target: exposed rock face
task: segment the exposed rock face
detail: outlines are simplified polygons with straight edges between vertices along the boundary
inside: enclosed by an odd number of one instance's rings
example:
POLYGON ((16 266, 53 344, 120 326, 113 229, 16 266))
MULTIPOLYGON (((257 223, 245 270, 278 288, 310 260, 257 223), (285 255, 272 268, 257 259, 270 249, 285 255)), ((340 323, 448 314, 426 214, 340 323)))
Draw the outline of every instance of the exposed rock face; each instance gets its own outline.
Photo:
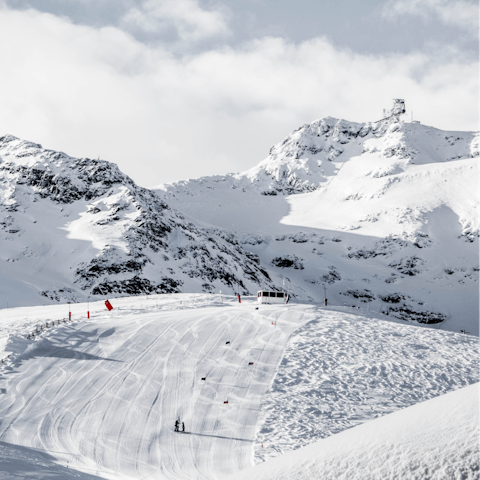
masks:
POLYGON ((283 268, 293 268, 297 270, 303 270, 304 268, 303 261, 295 255, 286 255, 282 257, 277 257, 272 260, 272 265, 283 268))

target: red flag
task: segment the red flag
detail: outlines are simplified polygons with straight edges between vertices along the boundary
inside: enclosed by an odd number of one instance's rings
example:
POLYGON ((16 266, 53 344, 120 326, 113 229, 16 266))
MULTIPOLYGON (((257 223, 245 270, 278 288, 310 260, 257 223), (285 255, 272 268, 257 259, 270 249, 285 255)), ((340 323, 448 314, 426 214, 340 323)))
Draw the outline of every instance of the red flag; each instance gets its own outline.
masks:
POLYGON ((110 300, 106 300, 105 302, 106 308, 107 308, 109 312, 110 311, 114 308, 113 307, 109 301, 110 300))

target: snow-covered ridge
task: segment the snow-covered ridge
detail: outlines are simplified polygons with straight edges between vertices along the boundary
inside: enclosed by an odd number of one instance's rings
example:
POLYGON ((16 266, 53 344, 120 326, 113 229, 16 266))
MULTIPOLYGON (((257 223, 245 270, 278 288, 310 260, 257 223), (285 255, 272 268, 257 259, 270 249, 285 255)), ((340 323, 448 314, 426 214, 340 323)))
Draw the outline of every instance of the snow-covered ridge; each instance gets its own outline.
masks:
POLYGON ((214 291, 223 286, 244 292, 254 289, 259 285, 272 285, 268 274, 237 245, 199 228, 177 211, 173 210, 152 191, 138 186, 115 165, 106 161, 74 158, 10 136, 0 137, 0 210, 2 275, 0 283, 3 298, 10 298, 11 305, 22 296, 31 298, 41 294, 37 299, 76 301, 89 295, 113 293, 120 294, 160 293, 177 292, 182 289, 198 291, 214 291))
POLYGON ((135 186, 134 182, 119 170, 117 165, 103 160, 83 159, 73 158, 61 152, 43 149, 41 145, 21 140, 11 135, 7 135, 0 138, 1 158, 0 168, 3 174, 4 178, 19 185, 26 185, 32 187, 43 198, 49 198, 57 202, 69 204, 81 199, 91 200, 106 194, 113 185, 122 184, 130 188, 135 186))
POLYGON ((479 156, 479 133, 444 131, 417 123, 390 123, 386 121, 371 123, 358 123, 327 117, 300 127, 282 141, 271 148, 269 156, 256 166, 242 173, 229 174, 224 176, 214 176, 162 185, 158 188, 173 196, 177 191, 188 195, 189 189, 202 188, 222 188, 222 184, 229 188, 251 189, 265 195, 286 195, 310 192, 322 188, 333 178, 345 162, 351 158, 374 152, 385 159, 393 157, 404 161, 398 163, 395 170, 382 172, 382 176, 400 172, 405 165, 432 163, 479 156))
POLYGON ((449 132, 416 123, 356 123, 326 118, 301 127, 272 149, 268 158, 247 172, 184 181, 158 187, 157 192, 172 206, 236 240, 255 255, 272 278, 285 284, 296 297, 319 302, 326 296, 333 305, 364 305, 402 319, 424 323, 440 323, 443 328, 478 332, 478 271, 479 203, 478 182, 479 134, 474 132, 449 132))
POLYGON ((387 124, 361 124, 328 117, 305 125, 299 128, 281 142, 271 148, 269 157, 256 166, 245 173, 245 177, 249 179, 256 188, 260 188, 263 195, 292 194, 313 191, 319 188, 333 176, 340 167, 342 162, 350 156, 357 155, 362 152, 361 142, 356 139, 364 139, 373 135, 382 136, 387 129, 387 124))

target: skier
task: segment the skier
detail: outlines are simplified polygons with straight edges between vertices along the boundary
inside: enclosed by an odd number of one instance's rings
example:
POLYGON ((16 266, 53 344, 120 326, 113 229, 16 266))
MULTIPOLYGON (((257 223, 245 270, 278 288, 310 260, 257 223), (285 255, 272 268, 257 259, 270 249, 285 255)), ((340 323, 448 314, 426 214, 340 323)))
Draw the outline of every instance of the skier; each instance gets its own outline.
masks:
POLYGON ((182 424, 182 432, 185 432, 185 425, 183 421, 182 424))
POLYGON ((178 432, 179 430, 179 423, 178 418, 175 422, 175 432, 178 432))

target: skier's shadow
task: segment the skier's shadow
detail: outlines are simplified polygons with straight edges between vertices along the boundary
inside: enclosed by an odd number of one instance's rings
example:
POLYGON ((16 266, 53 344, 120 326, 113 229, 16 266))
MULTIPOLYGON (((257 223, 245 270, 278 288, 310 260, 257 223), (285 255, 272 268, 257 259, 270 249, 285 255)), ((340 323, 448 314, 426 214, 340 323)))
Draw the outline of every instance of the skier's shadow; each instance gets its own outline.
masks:
POLYGON ((198 436, 209 437, 215 438, 232 440, 245 442, 252 443, 253 443, 253 440, 231 437, 216 435, 205 434, 192 432, 184 432, 189 434, 198 436))

